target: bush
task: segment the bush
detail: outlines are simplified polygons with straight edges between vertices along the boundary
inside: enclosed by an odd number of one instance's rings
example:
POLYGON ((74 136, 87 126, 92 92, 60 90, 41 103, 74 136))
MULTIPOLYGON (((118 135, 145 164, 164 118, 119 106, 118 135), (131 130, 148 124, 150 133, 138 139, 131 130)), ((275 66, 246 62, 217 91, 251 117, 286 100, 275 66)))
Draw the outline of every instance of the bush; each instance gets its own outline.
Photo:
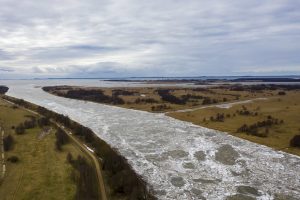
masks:
POLYGON ((152 111, 161 111, 165 110, 170 109, 170 107, 164 104, 161 105, 153 106, 151 108, 152 111))
POLYGON ((66 159, 68 163, 72 163, 73 161, 73 157, 71 153, 69 152, 67 155, 66 159))
POLYGON ((283 91, 280 91, 279 90, 278 95, 285 95, 287 94, 283 91))
POLYGON ((15 129, 16 134, 21 135, 25 133, 25 128, 23 124, 24 123, 22 123, 18 125, 15 129))
POLYGON ((17 109, 19 107, 15 105, 12 106, 13 109, 17 109))
POLYGON ((24 128, 27 129, 31 129, 35 127, 36 126, 36 122, 34 118, 34 121, 33 119, 31 120, 26 120, 24 123, 24 128))
POLYGON ((50 125, 50 119, 46 117, 43 117, 39 118, 37 122, 40 127, 46 126, 50 125))
POLYGON ((300 135, 296 135, 291 139, 290 144, 290 146, 295 147, 300 147, 300 135))
POLYGON ((10 161, 11 163, 15 163, 19 162, 19 158, 16 156, 9 156, 11 157, 7 158, 7 161, 10 161))
POLYGON ((56 138, 56 144, 55 142, 56 148, 57 150, 61 151, 62 149, 62 145, 67 144, 69 142, 69 138, 65 132, 61 129, 59 128, 55 134, 56 138))
POLYGON ((7 135, 9 136, 4 137, 3 142, 4 151, 8 151, 11 150, 12 146, 13 146, 14 140, 12 136, 11 135, 7 135))
POLYGON ((203 105, 212 104, 212 102, 211 98, 207 97, 205 97, 202 103, 203 105))
POLYGON ((225 113, 219 114, 221 113, 217 113, 216 120, 216 121, 220 122, 224 122, 224 117, 225 119, 224 114, 225 113))
POLYGON ((148 103, 153 104, 154 103, 158 103, 158 101, 152 98, 137 98, 135 101, 136 104, 144 103, 148 103))
POLYGON ((118 89, 114 89, 116 90, 112 90, 113 95, 116 96, 122 95, 125 96, 130 96, 135 95, 135 92, 124 90, 118 89))

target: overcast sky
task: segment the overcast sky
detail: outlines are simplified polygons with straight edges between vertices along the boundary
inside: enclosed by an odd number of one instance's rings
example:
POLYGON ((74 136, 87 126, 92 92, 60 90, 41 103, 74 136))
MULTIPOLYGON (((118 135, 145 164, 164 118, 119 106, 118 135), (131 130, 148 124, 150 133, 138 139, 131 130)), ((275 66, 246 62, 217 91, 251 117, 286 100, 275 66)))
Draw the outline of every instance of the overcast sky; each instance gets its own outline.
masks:
POLYGON ((0 0, 0 78, 29 77, 114 77, 137 76, 191 76, 214 75, 275 75, 300 74, 300 0, 294 0, 83 0, 79 1, 71 0, 0 0))

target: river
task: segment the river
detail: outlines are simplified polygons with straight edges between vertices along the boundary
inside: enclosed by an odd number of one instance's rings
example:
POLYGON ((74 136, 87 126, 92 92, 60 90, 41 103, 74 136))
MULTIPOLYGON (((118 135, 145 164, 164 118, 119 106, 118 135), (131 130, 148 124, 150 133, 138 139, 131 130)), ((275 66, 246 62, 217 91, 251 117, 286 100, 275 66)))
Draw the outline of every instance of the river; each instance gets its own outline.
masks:
POLYGON ((92 129, 97 135, 119 151, 123 156, 127 158, 135 171, 143 177, 154 191, 156 196, 160 199, 166 200, 177 199, 181 200, 204 199, 221 199, 238 194, 236 197, 244 198, 248 196, 258 199, 273 199, 277 197, 300 199, 300 158, 283 152, 274 151, 270 148, 240 139, 221 132, 194 125, 190 123, 177 120, 161 114, 157 114, 127 109, 77 100, 68 99, 51 95, 42 90, 40 86, 59 85, 69 85, 102 86, 106 87, 115 86, 136 86, 140 84, 116 82, 107 82, 95 80, 19 80, 17 81, 0 81, 0 85, 4 84, 10 88, 7 95, 20 98, 68 116, 72 119, 92 129))

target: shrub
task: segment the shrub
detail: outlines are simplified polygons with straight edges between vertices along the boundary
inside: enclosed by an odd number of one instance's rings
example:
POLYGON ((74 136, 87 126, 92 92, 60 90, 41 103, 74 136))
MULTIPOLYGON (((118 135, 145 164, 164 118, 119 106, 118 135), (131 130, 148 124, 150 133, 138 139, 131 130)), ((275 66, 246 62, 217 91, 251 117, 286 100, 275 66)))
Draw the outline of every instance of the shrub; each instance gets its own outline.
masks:
POLYGON ((34 120, 26 120, 24 123, 24 128, 26 129, 30 129, 35 127, 36 125, 36 121, 34 120))
POLYGON ((300 147, 300 135, 295 135, 290 141, 290 146, 295 147, 300 147))
POLYGON ((55 134, 56 138, 56 144, 55 142, 56 148, 57 150, 61 151, 62 149, 62 145, 67 144, 69 141, 69 139, 67 135, 63 130, 59 128, 55 134))
POLYGON ((280 91, 279 90, 278 95, 285 95, 287 94, 283 91, 280 91))
POLYGON ((202 103, 204 105, 211 104, 212 102, 211 98, 207 97, 205 97, 202 103))
POLYGON ((15 105, 12 106, 13 109, 17 109, 19 107, 15 105))
POLYGON ((43 117, 39 118, 37 122, 40 127, 46 126, 50 125, 50 119, 47 117, 43 117))
POLYGON ((150 104, 154 103, 158 103, 158 101, 152 98, 137 98, 135 101, 136 104, 143 103, 150 103, 150 104))
POLYGON ((116 90, 112 90, 113 95, 117 96, 121 95, 126 96, 131 96, 137 94, 135 92, 124 90, 118 89, 114 89, 116 90))
POLYGON ((161 105, 153 106, 151 108, 152 111, 162 111, 168 109, 170 109, 170 107, 164 104, 161 105))
POLYGON ((66 159, 68 163, 72 163, 73 161, 73 157, 71 153, 69 152, 67 155, 66 159))
POLYGON ((4 137, 3 142, 4 151, 8 151, 12 148, 14 141, 13 137, 11 135, 7 135, 9 136, 4 137))
POLYGON ((13 163, 15 163, 19 162, 19 158, 16 156, 9 156, 11 157, 7 158, 7 161, 9 161, 13 163))
POLYGON ((25 128, 23 124, 24 123, 22 123, 18 125, 15 129, 16 134, 21 135, 25 133, 25 128))
POLYGON ((225 113, 219 114, 221 113, 217 113, 217 115, 215 119, 216 121, 220 122, 224 122, 224 117, 225 119, 224 114, 225 113))

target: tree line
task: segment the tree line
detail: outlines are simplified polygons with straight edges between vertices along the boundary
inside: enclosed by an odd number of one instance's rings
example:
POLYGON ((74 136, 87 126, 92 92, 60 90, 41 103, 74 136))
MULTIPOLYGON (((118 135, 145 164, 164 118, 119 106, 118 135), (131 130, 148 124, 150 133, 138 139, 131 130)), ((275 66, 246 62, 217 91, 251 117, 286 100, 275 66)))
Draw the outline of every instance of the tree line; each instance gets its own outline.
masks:
POLYGON ((157 91, 158 95, 160 96, 163 101, 169 102, 175 104, 179 104, 181 105, 186 104, 187 100, 185 99, 179 98, 171 94, 169 89, 160 89, 158 90, 157 91))
POLYGON ((266 120, 260 121, 256 123, 250 125, 244 124, 236 130, 238 131, 236 132, 244 132, 251 135, 262 137, 267 137, 269 133, 269 128, 273 126, 274 125, 276 125, 284 123, 284 121, 282 120, 277 119, 272 117, 273 116, 268 116, 266 120), (265 128, 265 131, 263 132, 259 132, 259 128, 265 128))
POLYGON ((50 121, 49 118, 43 117, 36 119, 36 117, 32 116, 26 116, 30 118, 29 120, 25 120, 25 121, 19 124, 15 127, 11 127, 14 129, 15 129, 15 133, 18 135, 22 135, 22 134, 26 133, 26 129, 31 129, 36 127, 37 126, 41 127, 50 125, 50 121))
POLYGON ((149 103, 150 104, 158 103, 160 102, 152 98, 137 98, 135 101, 136 104, 147 103, 145 104, 149 103))
POLYGON ((76 184, 77 188, 76 192, 75 197, 76 200, 80 200, 84 199, 95 200, 99 199, 98 193, 97 175, 95 170, 91 164, 83 157, 79 155, 75 160, 70 152, 67 155, 67 162, 71 164, 76 171, 71 174, 72 181, 73 180, 76 184))
POLYGON ((0 94, 4 94, 10 89, 8 87, 4 86, 0 86, 0 94))
POLYGON ((47 92, 54 92, 56 95, 68 98, 75 99, 90 101, 101 103, 113 104, 115 105, 119 104, 123 104, 125 103, 123 99, 121 98, 116 94, 115 94, 111 96, 104 94, 105 93, 101 90, 97 89, 75 89, 69 88, 68 87, 67 92, 59 92, 59 87, 43 87, 42 89, 47 92))
POLYGON ((234 91, 247 91, 251 92, 267 90, 282 90, 287 91, 294 90, 298 90, 300 89, 300 85, 287 85, 281 84, 283 85, 273 84, 261 84, 257 85, 234 85, 228 86, 229 90, 234 91))

